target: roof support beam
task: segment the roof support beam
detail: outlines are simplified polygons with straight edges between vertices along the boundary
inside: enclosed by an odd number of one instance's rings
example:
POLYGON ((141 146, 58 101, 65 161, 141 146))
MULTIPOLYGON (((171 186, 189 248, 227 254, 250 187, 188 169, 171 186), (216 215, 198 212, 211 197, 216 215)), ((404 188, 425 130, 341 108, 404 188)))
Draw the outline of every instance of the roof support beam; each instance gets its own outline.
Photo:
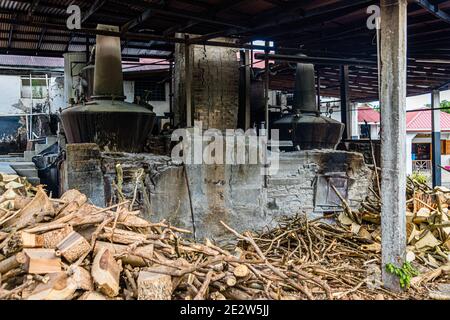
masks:
POLYGON ((382 142, 381 153, 381 196, 382 209, 381 217, 382 239, 382 266, 381 264, 383 283, 386 288, 397 292, 402 290, 397 276, 387 271, 385 266, 392 264, 397 267, 402 267, 406 258, 406 175, 405 163, 413 159, 406 159, 406 106, 407 84, 406 74, 407 66, 407 0, 381 0, 381 31, 380 35, 381 43, 381 72, 380 81, 381 91, 380 95, 381 109, 382 142))
POLYGON ((28 12, 28 16, 31 17, 34 13, 38 7, 40 2, 40 0, 33 0, 30 7, 28 12))
POLYGON ((433 155, 432 158, 432 177, 433 187, 437 187, 442 185, 442 180, 441 157, 441 121, 440 98, 440 90, 433 90, 432 93, 432 142, 432 151, 433 155))
POLYGON ((436 17, 450 24, 450 15, 448 14, 444 11, 439 9, 438 5, 436 4, 432 4, 430 1, 426 0, 415 0, 416 3, 423 8, 432 14, 436 17))
POLYGON ((82 19, 82 23, 86 22, 86 21, 100 9, 106 4, 107 0, 96 0, 89 9, 82 19))
POLYGON ((42 27, 42 31, 39 37, 37 48, 36 47, 37 52, 39 52, 42 46, 43 41, 45 34, 47 30, 48 29, 44 27, 43 29, 42 27))
POLYGON ((153 14, 153 9, 146 9, 144 12, 134 19, 131 20, 121 27, 121 31, 122 33, 127 32, 132 29, 136 27, 144 22, 150 18, 153 14))

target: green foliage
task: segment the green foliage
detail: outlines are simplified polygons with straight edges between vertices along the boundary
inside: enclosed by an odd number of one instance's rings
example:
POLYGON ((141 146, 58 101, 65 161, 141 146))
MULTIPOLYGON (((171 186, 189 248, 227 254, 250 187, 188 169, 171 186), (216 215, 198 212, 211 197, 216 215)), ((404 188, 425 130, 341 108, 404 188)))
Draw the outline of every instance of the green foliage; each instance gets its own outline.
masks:
MULTIPOLYGON (((450 101, 446 100, 442 100, 440 104, 440 108, 442 109, 441 111, 448 113, 450 113, 450 101)), ((431 104, 427 104, 426 107, 431 108, 431 104)))
POLYGON ((421 184, 427 184, 428 180, 428 177, 425 175, 421 173, 416 171, 411 174, 410 178, 414 181, 421 184))
POLYGON ((400 284, 401 288, 406 289, 410 288, 411 279, 414 277, 419 275, 418 271, 408 262, 405 262, 402 267, 403 268, 399 268, 392 264, 387 264, 386 266, 386 270, 390 273, 396 275, 399 279, 400 284))

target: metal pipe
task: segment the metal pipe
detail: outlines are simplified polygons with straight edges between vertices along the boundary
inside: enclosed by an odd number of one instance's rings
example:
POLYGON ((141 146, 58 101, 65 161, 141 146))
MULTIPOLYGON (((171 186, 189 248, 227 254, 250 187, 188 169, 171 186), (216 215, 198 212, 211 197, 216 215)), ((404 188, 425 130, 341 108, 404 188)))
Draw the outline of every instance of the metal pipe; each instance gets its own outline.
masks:
POLYGON ((377 66, 377 62, 375 61, 355 59, 343 59, 339 58, 319 57, 314 57, 298 55, 290 55, 272 54, 268 54, 260 53, 255 55, 255 59, 266 59, 280 61, 299 63, 308 63, 318 65, 342 65, 365 66, 377 66))

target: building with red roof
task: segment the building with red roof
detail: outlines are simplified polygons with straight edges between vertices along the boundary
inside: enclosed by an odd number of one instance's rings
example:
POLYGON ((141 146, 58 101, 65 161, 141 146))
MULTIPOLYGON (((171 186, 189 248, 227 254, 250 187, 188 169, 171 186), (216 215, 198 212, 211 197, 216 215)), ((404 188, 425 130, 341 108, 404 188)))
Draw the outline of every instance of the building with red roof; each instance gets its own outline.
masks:
MULTIPOLYGON (((432 128, 432 113, 430 109, 425 109, 417 110, 407 112, 406 119, 407 143, 407 173, 410 174, 414 171, 431 171, 432 140, 431 136, 432 128)), ((369 138, 369 131, 373 140, 380 139, 380 113, 368 105, 358 108, 358 120, 361 139, 369 138)), ((442 165, 450 167, 450 113, 441 112, 441 143, 442 165)))

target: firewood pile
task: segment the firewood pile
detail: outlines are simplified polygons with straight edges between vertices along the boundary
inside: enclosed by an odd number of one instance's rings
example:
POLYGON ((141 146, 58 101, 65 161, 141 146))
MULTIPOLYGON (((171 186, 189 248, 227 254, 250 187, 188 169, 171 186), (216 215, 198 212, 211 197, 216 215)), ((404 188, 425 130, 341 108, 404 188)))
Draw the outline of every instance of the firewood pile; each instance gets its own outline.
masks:
MULTIPOLYGON (((53 300, 133 300, 172 299, 195 300, 311 299, 395 299, 423 295, 423 288, 417 285, 410 294, 396 295, 386 291, 380 287, 380 253, 363 247, 377 243, 339 226, 333 226, 320 220, 309 221, 302 215, 281 220, 278 227, 258 233, 238 233, 223 222, 223 226, 236 240, 235 244, 221 247, 207 239, 201 243, 189 240, 189 231, 172 226, 165 222, 151 223, 139 217, 139 212, 132 211, 133 201, 125 201, 106 208, 99 208, 89 203, 86 196, 75 190, 69 190, 59 199, 49 198, 42 187, 33 188, 21 177, 0 174, 0 299, 53 300)), ((419 278, 421 286, 437 278, 445 278, 448 270, 441 269, 439 273, 419 278)))
MULTIPOLYGON (((450 189, 443 187, 431 188, 424 183, 408 177, 407 190, 407 209, 406 213, 407 229, 408 258, 412 261, 417 260, 421 263, 436 268, 450 264, 450 223, 449 216, 450 194, 450 189)), ((362 204, 362 209, 358 212, 350 212, 347 206, 345 215, 341 215, 339 219, 343 224, 348 226, 357 234, 370 241, 380 242, 381 204, 381 200, 379 194, 372 189, 372 192, 362 204)))

